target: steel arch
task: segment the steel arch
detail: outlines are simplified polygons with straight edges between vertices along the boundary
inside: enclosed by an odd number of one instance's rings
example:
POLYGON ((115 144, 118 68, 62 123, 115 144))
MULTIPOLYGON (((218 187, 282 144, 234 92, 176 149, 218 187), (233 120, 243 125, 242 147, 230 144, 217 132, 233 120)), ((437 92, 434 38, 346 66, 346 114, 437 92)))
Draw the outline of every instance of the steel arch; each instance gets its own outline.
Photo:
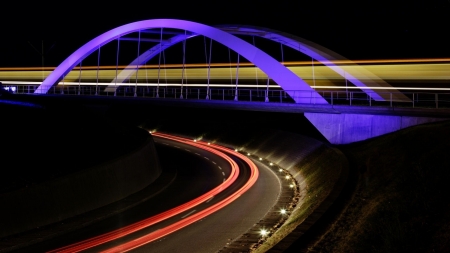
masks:
POLYGON ((158 28, 166 28, 181 29, 205 36, 214 40, 232 49, 261 69, 265 73, 280 86, 299 103, 311 103, 311 102, 323 104, 328 102, 311 88, 307 83, 281 64, 264 52, 245 41, 235 36, 216 28, 190 21, 171 19, 156 19, 152 20, 147 20, 130 23, 113 29, 102 34, 93 39, 78 49, 62 62, 43 82, 34 93, 44 94, 81 61, 90 54, 100 47, 113 40, 130 33, 145 29, 158 28), (305 91, 306 97, 296 98, 293 93, 294 90, 300 90, 305 91))

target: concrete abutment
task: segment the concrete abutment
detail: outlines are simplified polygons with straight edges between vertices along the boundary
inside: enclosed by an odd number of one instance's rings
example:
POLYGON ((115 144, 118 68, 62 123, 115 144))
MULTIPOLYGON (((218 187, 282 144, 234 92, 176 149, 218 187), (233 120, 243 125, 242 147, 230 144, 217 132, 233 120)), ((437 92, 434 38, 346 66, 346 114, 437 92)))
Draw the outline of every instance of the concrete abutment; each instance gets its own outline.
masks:
POLYGON ((336 114, 324 113, 319 113, 305 112, 304 115, 319 131, 331 144, 346 144, 354 142, 361 141, 386 134, 408 127, 422 124, 446 120, 446 118, 415 116, 383 115, 357 114, 345 113, 336 114))

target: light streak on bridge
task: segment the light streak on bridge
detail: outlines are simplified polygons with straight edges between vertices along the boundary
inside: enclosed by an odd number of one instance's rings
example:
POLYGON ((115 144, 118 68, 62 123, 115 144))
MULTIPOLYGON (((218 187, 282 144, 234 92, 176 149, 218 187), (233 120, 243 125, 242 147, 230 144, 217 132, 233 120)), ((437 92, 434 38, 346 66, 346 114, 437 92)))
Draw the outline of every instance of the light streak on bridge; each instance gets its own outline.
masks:
MULTIPOLYGON (((341 63, 343 69, 356 68, 365 68, 384 80, 391 81, 421 81, 434 83, 439 82, 450 84, 450 59, 423 59, 419 60, 365 60, 359 62, 366 64, 357 66, 345 66, 345 62, 341 63)), ((35 82, 33 84, 39 84, 42 80, 42 68, 32 67, 34 68, 0 68, 0 80, 5 84, 11 83, 16 85, 23 84, 31 84, 26 82, 35 82)), ((78 67, 73 69, 59 84, 70 85, 70 82, 79 82, 81 77, 82 84, 87 85, 96 85, 92 81, 97 78, 97 66, 83 66, 81 75, 78 67)), ((258 78, 260 82, 259 88, 264 86, 262 80, 266 79, 267 75, 250 63, 240 63, 239 78, 243 82, 238 85, 246 88, 251 86, 244 86, 251 82, 255 83, 258 78)), ((315 74, 314 78, 318 81, 317 86, 339 86, 338 82, 344 82, 343 78, 327 67, 319 65, 315 67, 315 74)), ((206 71, 205 64, 187 64, 185 70, 188 81, 185 85, 190 85, 194 81, 199 84, 206 83, 207 76, 206 71)), ((221 64, 211 64, 210 80, 217 81, 229 80, 236 78, 234 69, 230 72, 230 68, 227 63, 221 64)), ((308 82, 312 81, 311 66, 306 62, 285 62, 284 64, 297 75, 300 76, 308 82)), ((158 65, 144 65, 143 70, 139 72, 137 78, 138 84, 145 85, 157 79, 158 65)), ((179 80, 181 69, 179 63, 165 66, 165 72, 164 80, 159 84, 164 85, 166 80, 170 82, 179 80)), ((108 82, 115 77, 115 66, 102 66, 98 72, 99 85, 108 82)), ((46 68, 44 72, 46 77, 54 68, 46 68)), ((128 82, 133 83, 137 80, 133 76, 128 82)), ((227 86, 226 82, 222 82, 217 85, 223 85, 227 86)), ((236 63, 230 66, 236 68, 236 63)), ((356 77, 364 79, 363 75, 356 77)), ((271 85, 274 87, 280 87, 277 85, 271 85)), ((431 87, 420 87, 423 88, 433 88, 431 87)), ((375 89, 377 87, 369 87, 375 89)))
MULTIPOLYGON (((377 59, 355 60, 350 61, 348 60, 337 60, 333 62, 338 65, 351 63, 364 64, 380 64, 403 63, 446 63, 450 62, 450 58, 437 58, 421 59, 377 59)), ((38 71, 45 70, 52 71, 57 67, 0 67, 0 71, 21 71, 25 70, 38 71)), ((301 65, 311 65, 311 61, 289 61, 287 62, 282 62, 282 64, 286 66, 301 65)), ((112 65, 110 66, 82 66, 81 69, 85 70, 90 69, 114 69, 117 67, 112 65)), ((229 67, 230 65, 234 67, 238 64, 235 63, 210 63, 211 67, 229 67)), ((202 63, 196 63, 192 64, 186 64, 185 67, 208 67, 208 64, 202 63)), ((178 68, 182 67, 182 64, 166 64, 162 67, 169 68, 178 68)), ((254 66, 254 63, 245 62, 241 62, 239 66, 254 66)), ((139 68, 158 68, 158 65, 143 65, 139 68)), ((119 65, 118 67, 122 69, 126 67, 126 65, 119 65)), ((77 66, 73 69, 78 71, 81 67, 77 66)), ((315 65, 319 65, 319 62, 315 61, 315 65)))

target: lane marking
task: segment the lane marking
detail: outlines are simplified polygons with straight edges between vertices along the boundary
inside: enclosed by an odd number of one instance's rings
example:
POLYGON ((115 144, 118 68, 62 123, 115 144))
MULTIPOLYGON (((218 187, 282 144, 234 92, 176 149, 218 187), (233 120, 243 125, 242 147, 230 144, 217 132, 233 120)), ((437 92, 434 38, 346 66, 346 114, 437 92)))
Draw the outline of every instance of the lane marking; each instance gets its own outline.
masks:
POLYGON ((214 197, 213 195, 212 197, 205 202, 206 203, 210 202, 214 197))
POLYGON ((174 145, 174 147, 179 148, 181 147, 174 145))
POLYGON ((216 165, 216 162, 212 161, 212 163, 216 165))
POLYGON ((183 149, 186 150, 184 151, 191 152, 191 151, 187 149, 183 149))
POLYGON ((197 211, 196 210, 192 210, 192 211, 185 215, 181 217, 183 219, 187 217, 193 213, 197 211))
POLYGON ((223 169, 219 166, 217 167, 221 170, 223 169))
POLYGON ((200 156, 200 154, 199 153, 195 153, 195 154, 200 156))
POLYGON ((204 157, 205 159, 210 160, 208 157, 204 157))
POLYGON ((223 176, 225 176, 225 174, 226 173, 222 172, 223 176))

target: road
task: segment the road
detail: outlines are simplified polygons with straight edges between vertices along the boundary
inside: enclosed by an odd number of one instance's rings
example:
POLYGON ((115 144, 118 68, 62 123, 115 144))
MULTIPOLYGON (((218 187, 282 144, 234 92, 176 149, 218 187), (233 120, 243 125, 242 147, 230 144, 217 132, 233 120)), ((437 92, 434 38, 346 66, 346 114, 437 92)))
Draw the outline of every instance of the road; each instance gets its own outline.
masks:
MULTIPOLYGON (((212 189, 226 179, 231 169, 225 160, 200 149, 187 145, 154 137, 157 142, 157 149, 163 168, 176 167, 178 171, 177 178, 173 184, 165 192, 137 207, 131 209, 120 215, 112 217, 83 229, 35 246, 20 251, 47 251, 80 241, 98 234, 122 227, 186 202, 212 189)), ((146 252, 150 251, 161 252, 177 251, 182 252, 214 252, 221 249, 231 240, 244 233, 254 225, 276 202, 280 186, 277 178, 268 170, 263 170, 262 176, 251 190, 244 194, 230 205, 206 218, 170 235, 164 237, 156 242, 145 245, 135 250, 146 252)), ((150 231, 161 228, 180 219, 184 219, 194 214, 203 208, 217 203, 245 183, 249 176, 249 168, 237 157, 232 158, 244 169, 238 179, 238 184, 234 184, 229 190, 218 195, 197 207, 172 218, 158 225, 128 236, 121 240, 117 240, 88 250, 94 252, 101 251, 130 240, 134 240, 150 231)))
POLYGON ((236 238, 245 233, 264 217, 264 215, 276 204, 281 189, 279 178, 268 168, 264 168, 263 164, 257 164, 260 169, 260 174, 258 180, 252 188, 241 196, 231 204, 202 220, 188 227, 169 235, 158 241, 135 250, 134 252, 192 252, 207 253, 216 252, 222 249, 236 238))

